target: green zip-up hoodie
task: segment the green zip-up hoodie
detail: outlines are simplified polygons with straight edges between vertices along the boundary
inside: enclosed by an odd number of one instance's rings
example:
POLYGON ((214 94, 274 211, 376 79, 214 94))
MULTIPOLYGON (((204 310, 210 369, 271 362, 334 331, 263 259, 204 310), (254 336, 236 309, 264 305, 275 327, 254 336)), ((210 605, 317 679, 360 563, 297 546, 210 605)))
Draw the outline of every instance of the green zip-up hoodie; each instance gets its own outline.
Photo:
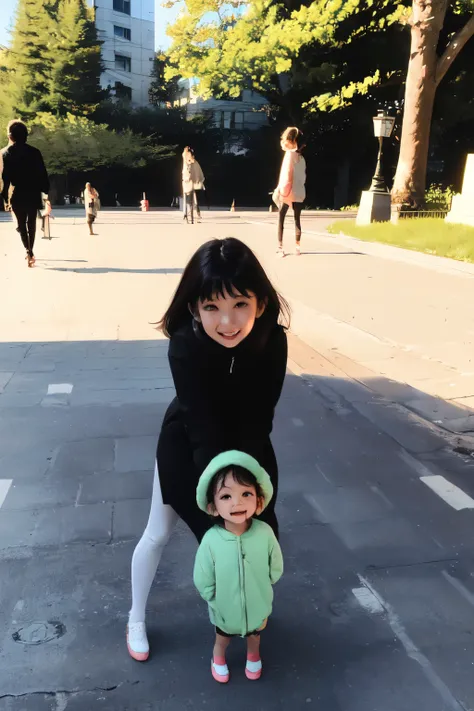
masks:
POLYGON ((279 544, 271 528, 264 522, 253 519, 248 530, 239 537, 217 524, 206 533, 197 552, 194 569, 194 583, 200 594, 208 603, 211 622, 228 634, 232 634, 244 636, 260 628, 272 611, 273 593, 272 585, 279 580, 283 572, 283 559, 279 544))

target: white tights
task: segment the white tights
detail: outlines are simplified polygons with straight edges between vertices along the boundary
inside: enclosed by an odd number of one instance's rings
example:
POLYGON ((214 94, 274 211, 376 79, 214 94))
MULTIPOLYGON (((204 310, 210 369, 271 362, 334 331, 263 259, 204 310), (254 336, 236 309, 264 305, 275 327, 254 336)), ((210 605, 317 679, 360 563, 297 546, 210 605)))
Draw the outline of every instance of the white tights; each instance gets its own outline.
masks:
POLYGON ((129 618, 130 623, 144 622, 147 599, 165 546, 179 517, 172 507, 163 503, 162 495, 157 466, 155 461, 153 489, 149 519, 145 530, 133 553, 131 568, 132 596, 132 605, 129 618))

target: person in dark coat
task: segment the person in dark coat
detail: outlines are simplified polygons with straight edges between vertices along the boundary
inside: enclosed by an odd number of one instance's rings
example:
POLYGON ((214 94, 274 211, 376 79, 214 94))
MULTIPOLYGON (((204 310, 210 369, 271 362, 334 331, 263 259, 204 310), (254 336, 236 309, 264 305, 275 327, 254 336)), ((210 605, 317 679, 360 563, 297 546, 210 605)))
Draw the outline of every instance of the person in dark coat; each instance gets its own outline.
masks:
POLYGON ((196 489, 200 476, 211 460, 222 451, 237 450, 252 455, 269 474, 276 494, 261 516, 278 537, 278 525, 274 507, 278 485, 278 468, 270 437, 275 409, 281 393, 287 365, 287 341, 285 327, 279 322, 290 314, 287 304, 276 292, 253 252, 240 240, 228 238, 208 242, 201 246, 188 263, 172 301, 160 324, 162 331, 170 338, 169 359, 176 395, 165 415, 158 443, 151 510, 147 527, 135 550, 132 561, 132 604, 127 631, 127 643, 130 656, 142 662, 150 655, 145 624, 145 609, 148 596, 164 547, 179 517, 187 524, 199 542, 209 527, 209 518, 196 504, 196 489))
POLYGON ((41 152, 27 143, 28 129, 22 121, 14 120, 9 123, 7 128, 10 145, 3 150, 3 186, 2 195, 7 208, 11 208, 15 215, 18 225, 17 230, 20 234, 24 246, 26 250, 26 257, 29 268, 36 263, 33 250, 35 240, 37 212, 43 207, 42 193, 48 194, 49 188, 49 180, 41 152))

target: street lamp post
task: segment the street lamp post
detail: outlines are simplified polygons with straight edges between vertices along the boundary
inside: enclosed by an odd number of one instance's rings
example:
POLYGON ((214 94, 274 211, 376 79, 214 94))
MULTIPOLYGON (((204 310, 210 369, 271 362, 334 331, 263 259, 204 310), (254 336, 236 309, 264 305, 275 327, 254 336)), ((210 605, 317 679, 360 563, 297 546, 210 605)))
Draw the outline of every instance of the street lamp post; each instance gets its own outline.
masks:
POLYGON ((374 119, 373 117, 374 127, 374 135, 379 139, 379 147, 377 165, 370 189, 371 192, 377 192, 388 193, 389 191, 386 185, 382 170, 383 146, 384 138, 389 138, 392 134, 395 118, 387 115, 382 109, 374 119))
POLYGON ((379 145, 377 164, 370 188, 362 193, 361 200, 356 221, 358 225, 366 225, 376 221, 390 221, 390 194, 385 182, 382 168, 383 162, 383 140, 391 136, 395 122, 395 118, 388 115, 383 110, 379 110, 378 114, 373 118, 374 128, 374 134, 377 139, 378 137, 379 145))

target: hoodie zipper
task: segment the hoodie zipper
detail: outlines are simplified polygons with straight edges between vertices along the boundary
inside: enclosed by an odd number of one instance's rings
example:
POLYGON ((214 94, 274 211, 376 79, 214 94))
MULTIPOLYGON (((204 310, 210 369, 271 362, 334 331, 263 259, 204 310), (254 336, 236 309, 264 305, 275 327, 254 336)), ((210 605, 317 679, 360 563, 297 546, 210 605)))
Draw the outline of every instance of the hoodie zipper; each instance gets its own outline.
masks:
POLYGON ((242 613, 244 628, 242 636, 246 636, 248 633, 248 621, 246 600, 245 581, 245 555, 242 550, 242 544, 240 538, 240 536, 238 541, 239 559, 239 567, 241 590, 241 599, 242 613))
POLYGON ((235 359, 235 357, 232 357, 230 365, 229 373, 232 374, 233 372, 234 365, 235 359))

